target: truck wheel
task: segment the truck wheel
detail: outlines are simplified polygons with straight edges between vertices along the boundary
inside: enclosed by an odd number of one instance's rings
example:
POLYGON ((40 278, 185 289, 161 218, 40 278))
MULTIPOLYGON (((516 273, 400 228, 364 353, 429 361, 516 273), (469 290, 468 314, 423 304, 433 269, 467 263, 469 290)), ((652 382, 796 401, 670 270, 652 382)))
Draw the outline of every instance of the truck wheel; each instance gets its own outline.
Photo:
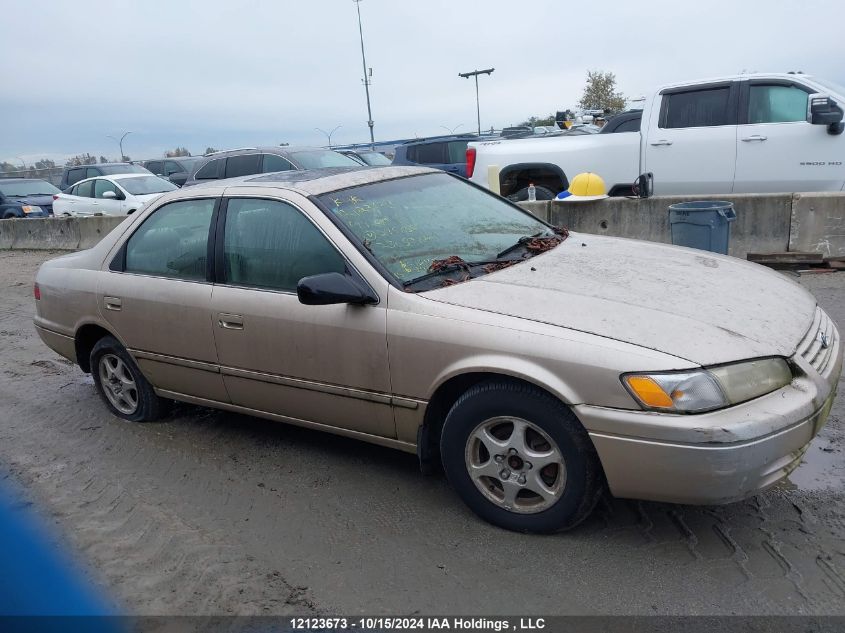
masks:
POLYGON ((90 367, 97 391, 106 405, 113 414, 126 420, 140 422, 156 420, 166 413, 169 403, 156 395, 153 388, 143 375, 125 348, 113 336, 105 336, 94 345, 90 357, 90 367))
POLYGON ((502 380, 479 384, 466 392, 453 406, 446 419, 441 438, 441 457, 448 479, 466 504, 480 517, 500 527, 518 532, 549 533, 573 528, 589 515, 604 489, 601 466, 587 432, 567 406, 547 393, 531 386, 502 380))
MULTIPOLYGON (((557 194, 546 187, 539 186, 535 186, 536 194, 536 200, 540 201, 543 200, 553 200, 557 194)), ((525 187, 507 196, 508 199, 514 202, 528 201, 528 187, 525 187)))

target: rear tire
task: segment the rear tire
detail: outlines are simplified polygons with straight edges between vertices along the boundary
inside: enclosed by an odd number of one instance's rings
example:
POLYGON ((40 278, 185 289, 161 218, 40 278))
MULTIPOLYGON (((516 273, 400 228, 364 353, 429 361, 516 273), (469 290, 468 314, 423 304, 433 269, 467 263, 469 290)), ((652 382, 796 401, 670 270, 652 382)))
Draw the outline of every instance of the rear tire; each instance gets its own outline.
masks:
POLYGON ((572 529, 590 514, 604 489, 604 477, 595 449, 586 431, 568 407, 548 393, 532 386, 505 380, 497 380, 477 385, 470 389, 454 404, 445 421, 441 439, 441 456, 448 479, 466 504, 480 517, 497 526, 519 532, 548 533, 572 529))
POLYGON ((157 396, 153 388, 143 375, 132 358, 123 346, 113 336, 105 336, 94 345, 90 357, 90 368, 98 393, 112 414, 129 421, 143 422, 156 420, 165 415, 169 408, 170 402, 157 396))

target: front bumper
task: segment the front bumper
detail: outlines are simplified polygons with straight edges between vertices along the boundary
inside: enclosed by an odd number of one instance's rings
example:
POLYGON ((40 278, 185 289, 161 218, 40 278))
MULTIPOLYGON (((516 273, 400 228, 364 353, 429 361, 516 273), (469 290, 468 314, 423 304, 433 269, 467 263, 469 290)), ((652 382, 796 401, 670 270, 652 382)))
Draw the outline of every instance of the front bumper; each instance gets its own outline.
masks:
POLYGON ((627 411, 582 405, 573 408, 588 431, 598 453, 612 494, 618 497, 691 504, 717 504, 735 501, 754 495, 774 485, 798 466, 810 442, 823 426, 832 408, 843 363, 843 346, 836 332, 830 361, 821 373, 799 354, 790 359, 803 372, 790 385, 760 398, 726 409, 698 415, 673 415, 642 411, 627 411))

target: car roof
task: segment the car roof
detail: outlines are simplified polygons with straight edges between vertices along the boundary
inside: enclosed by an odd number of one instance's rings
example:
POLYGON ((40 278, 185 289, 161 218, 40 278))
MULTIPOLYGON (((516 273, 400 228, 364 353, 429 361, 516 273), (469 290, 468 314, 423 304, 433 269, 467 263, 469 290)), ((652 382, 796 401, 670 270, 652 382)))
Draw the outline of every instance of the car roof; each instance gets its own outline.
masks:
POLYGON ((35 182, 33 181, 46 182, 50 182, 45 179, 41 178, 0 178, 0 186, 4 183, 35 182))
POLYGON ((240 148, 228 150, 223 150, 202 156, 207 159, 252 153, 270 153, 283 156, 303 151, 335 151, 324 148, 311 146, 256 146, 258 147, 240 148))
POLYGON ((383 181, 424 174, 443 174, 443 171, 431 168, 414 166, 398 166, 362 167, 336 167, 310 170, 286 171, 227 179, 210 181, 184 189, 186 193, 205 186, 214 187, 252 187, 275 188, 296 191, 306 196, 318 195, 352 187, 383 181))
POLYGON ((468 133, 466 134, 442 135, 409 140, 399 145, 407 146, 417 144, 432 142, 440 142, 454 140, 460 140, 473 139, 477 138, 477 135, 468 133))
POLYGON ((108 163, 95 163, 83 165, 71 165, 65 166, 66 171, 67 170, 79 168, 93 168, 102 167, 119 166, 130 165, 139 166, 135 163, 125 162, 110 162, 108 163))
POLYGON ((115 181, 143 177, 150 177, 150 176, 158 178, 155 174, 147 173, 121 173, 117 174, 107 174, 89 177, 78 181, 70 186, 72 187, 89 181, 100 180, 106 180, 115 181))

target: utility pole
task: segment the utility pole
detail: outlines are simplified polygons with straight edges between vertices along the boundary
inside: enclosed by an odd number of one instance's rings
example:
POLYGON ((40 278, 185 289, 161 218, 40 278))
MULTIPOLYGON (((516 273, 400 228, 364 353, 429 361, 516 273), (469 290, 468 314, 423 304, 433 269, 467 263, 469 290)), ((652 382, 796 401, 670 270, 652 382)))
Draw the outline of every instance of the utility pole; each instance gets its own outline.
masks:
POLYGON ((459 77, 467 78, 474 77, 475 81, 477 108, 478 134, 479 136, 481 135, 480 114, 480 108, 478 86, 478 75, 484 74, 491 75, 495 68, 489 68, 491 69, 480 70, 464 73, 459 73, 459 77))
POLYGON ((112 139, 119 143, 120 153, 120 162, 123 162, 125 155, 123 151, 122 144, 125 137, 134 132, 130 131, 126 131, 118 140, 115 136, 107 135, 107 137, 112 139))
POLYGON ((374 150, 374 131, 373 133, 374 122, 372 117, 369 90, 370 81, 368 75, 367 67, 365 57, 364 44, 361 21, 360 6, 361 0, 352 0, 355 2, 358 16, 359 33, 361 45, 362 60, 362 64, 364 75, 363 82, 365 87, 368 115, 368 123, 371 141, 371 149, 374 150))

